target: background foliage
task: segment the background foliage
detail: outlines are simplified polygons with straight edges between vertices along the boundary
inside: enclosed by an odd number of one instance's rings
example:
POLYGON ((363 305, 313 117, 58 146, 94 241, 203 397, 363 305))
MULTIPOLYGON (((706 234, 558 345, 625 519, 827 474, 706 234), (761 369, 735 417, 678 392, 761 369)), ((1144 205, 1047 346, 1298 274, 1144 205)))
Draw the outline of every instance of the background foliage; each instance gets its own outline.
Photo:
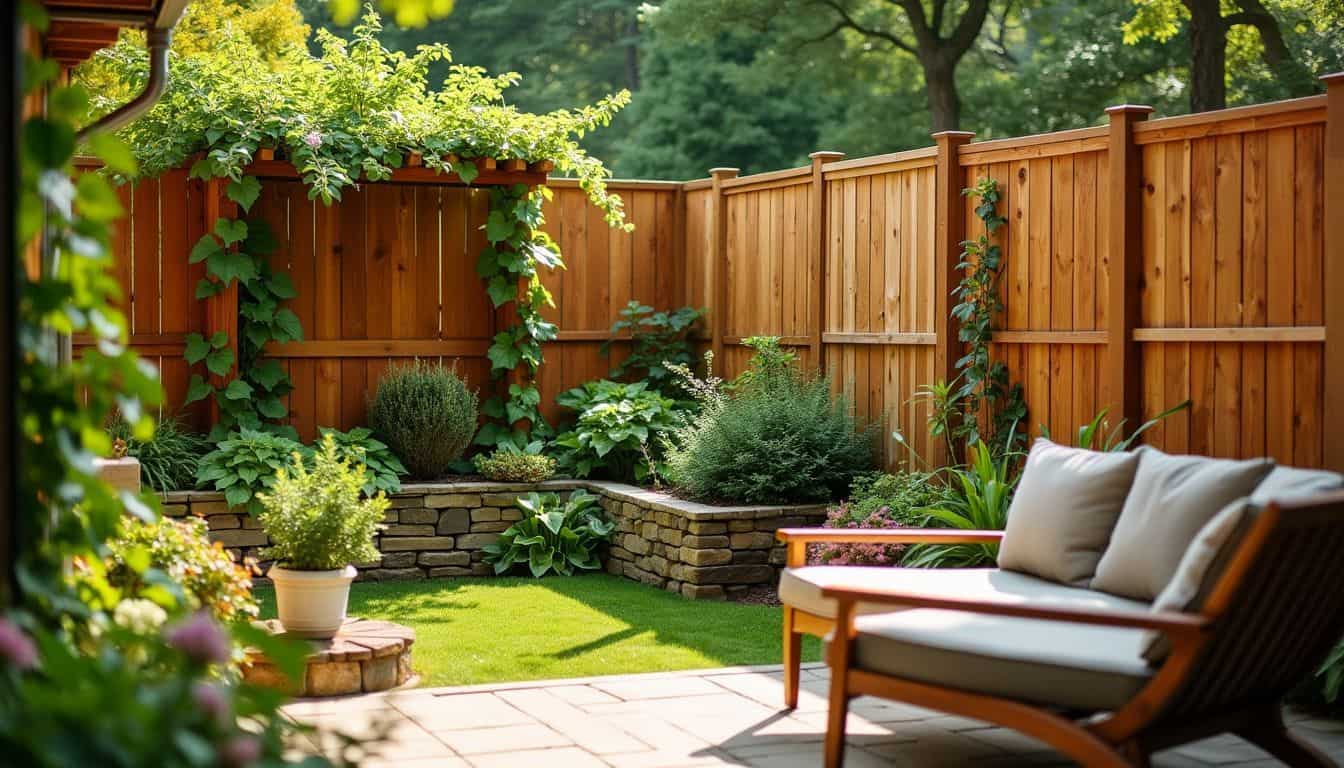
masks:
MULTIPOLYGON (((521 108, 543 111, 628 88, 634 95, 630 109, 582 144, 625 177, 696 178, 717 164, 752 172, 805 164, 808 151, 834 149, 858 156, 927 145, 930 126, 922 71, 912 56, 881 40, 847 30, 831 35, 837 4, 858 17, 892 13, 886 0, 837 0, 831 3, 790 0, 578 0, 456 0, 450 15, 418 29, 387 28, 380 35, 390 46, 409 51, 421 43, 445 42, 464 60, 524 75, 512 98, 521 108)), ((956 70, 963 127, 985 139, 1098 124, 1107 105, 1149 103, 1165 116, 1189 110, 1189 32, 1186 20, 1177 15, 1164 34, 1125 42, 1126 26, 1149 5, 1180 5, 1176 0, 993 0, 983 30, 956 70)), ((1313 76, 1344 69, 1344 14, 1332 0, 1266 0, 1296 60, 1313 76)), ((1303 95, 1318 87, 1311 79, 1279 83, 1261 60, 1258 34, 1238 26, 1230 39, 1227 66, 1230 106, 1303 95)), ((334 26, 326 0, 297 0, 307 24, 334 26)), ((889 29, 904 36, 909 28, 895 15, 889 29)))

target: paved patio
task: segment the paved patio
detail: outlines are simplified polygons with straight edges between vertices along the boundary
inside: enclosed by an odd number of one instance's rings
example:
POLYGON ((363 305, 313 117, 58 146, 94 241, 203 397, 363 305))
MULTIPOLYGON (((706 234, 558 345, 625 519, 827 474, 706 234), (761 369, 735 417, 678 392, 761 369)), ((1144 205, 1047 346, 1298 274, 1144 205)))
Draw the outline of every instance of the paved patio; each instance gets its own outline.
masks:
MULTIPOLYGON (((286 711, 300 721, 359 735, 385 730, 391 738, 368 768, 488 767, 513 766, 649 768, 691 766, 754 766, 788 768, 820 766, 828 669, 819 663, 806 666, 798 710, 781 711, 782 677, 778 667, 756 667, 432 689, 294 703, 286 711)), ((1037 741, 985 723, 865 697, 852 704, 847 766, 1036 766, 1072 764, 1037 741)), ((1260 751, 1233 737, 1219 737, 1158 754, 1155 765, 1169 767, 1221 765, 1261 766, 1278 765, 1260 751)), ((1289 712, 1293 728, 1338 759, 1344 759, 1344 722, 1320 720, 1289 712)), ((315 741, 330 749, 335 741, 324 737, 315 741)))

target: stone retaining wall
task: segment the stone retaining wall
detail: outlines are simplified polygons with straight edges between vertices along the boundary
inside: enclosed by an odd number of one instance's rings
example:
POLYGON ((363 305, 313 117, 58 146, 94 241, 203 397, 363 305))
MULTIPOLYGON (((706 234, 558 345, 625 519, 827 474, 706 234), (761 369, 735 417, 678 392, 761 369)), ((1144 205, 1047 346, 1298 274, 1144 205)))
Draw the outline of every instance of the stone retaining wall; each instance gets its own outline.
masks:
MULTIPOLYGON (((556 480, 534 485, 485 482, 404 485, 400 492, 391 496, 384 529, 377 538, 381 560, 359 566, 361 580, 399 580, 493 574, 493 568, 484 562, 481 549, 497 540, 499 534, 522 516, 515 499, 533 490, 565 494, 579 487, 594 493, 618 527, 605 567, 609 572, 698 599, 718 599, 754 585, 773 584, 784 561, 784 551, 772 534, 779 527, 819 525, 826 515, 824 506, 747 506, 719 507, 685 501, 661 492, 615 483, 588 481, 556 480)), ((238 558, 259 559, 258 550, 270 542, 255 520, 244 512, 229 509, 220 493, 191 491, 164 494, 164 513, 170 516, 198 515, 207 521, 211 539, 219 542, 238 558)))

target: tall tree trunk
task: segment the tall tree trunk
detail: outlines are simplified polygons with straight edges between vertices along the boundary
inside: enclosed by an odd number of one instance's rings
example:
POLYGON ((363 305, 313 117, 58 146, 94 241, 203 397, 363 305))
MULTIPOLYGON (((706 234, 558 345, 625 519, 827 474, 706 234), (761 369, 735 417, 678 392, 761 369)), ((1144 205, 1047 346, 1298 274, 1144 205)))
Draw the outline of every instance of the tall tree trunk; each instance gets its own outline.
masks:
POLYGON ((926 85, 926 94, 933 132, 959 130, 960 102, 955 79, 956 60, 949 57, 937 57, 932 61, 922 61, 926 85))
POLYGON ((1219 0, 1184 0, 1190 13, 1191 79, 1190 102, 1192 113, 1220 109, 1226 107, 1226 83, 1225 76, 1227 29, 1221 13, 1219 0))
POLYGON ((626 87, 633 92, 638 91, 640 87, 640 75, 638 54, 639 29, 637 16, 631 15, 626 25, 624 46, 626 79, 626 87))

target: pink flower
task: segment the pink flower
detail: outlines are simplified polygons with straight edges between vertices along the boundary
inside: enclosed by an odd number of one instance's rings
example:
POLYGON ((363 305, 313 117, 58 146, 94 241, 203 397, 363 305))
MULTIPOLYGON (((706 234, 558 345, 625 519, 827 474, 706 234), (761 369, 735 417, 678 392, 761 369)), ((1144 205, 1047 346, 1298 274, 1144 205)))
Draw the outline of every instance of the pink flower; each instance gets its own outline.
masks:
POLYGON ((190 658, 202 664, 227 662, 231 655, 231 643, 225 632, 207 613, 202 611, 170 628, 164 636, 168 644, 186 654, 190 658))
POLYGON ((222 686, 213 683, 199 682, 192 687, 192 698, 197 708, 208 716, 213 718, 222 724, 227 721, 229 713, 229 700, 222 686))
POLYGON ((231 739, 220 746, 218 755, 222 764, 231 768, 242 768, 256 762, 261 756, 262 748, 261 743, 255 736, 241 735, 231 739))
POLYGON ((323 137, 321 133, 315 130, 313 130, 306 134, 303 139, 306 145, 311 149, 315 150, 323 145, 323 137))
POLYGON ((12 622, 6 619, 0 619, 0 657, 16 668, 24 671, 33 669, 38 666, 38 653, 35 643, 24 631, 12 622))

